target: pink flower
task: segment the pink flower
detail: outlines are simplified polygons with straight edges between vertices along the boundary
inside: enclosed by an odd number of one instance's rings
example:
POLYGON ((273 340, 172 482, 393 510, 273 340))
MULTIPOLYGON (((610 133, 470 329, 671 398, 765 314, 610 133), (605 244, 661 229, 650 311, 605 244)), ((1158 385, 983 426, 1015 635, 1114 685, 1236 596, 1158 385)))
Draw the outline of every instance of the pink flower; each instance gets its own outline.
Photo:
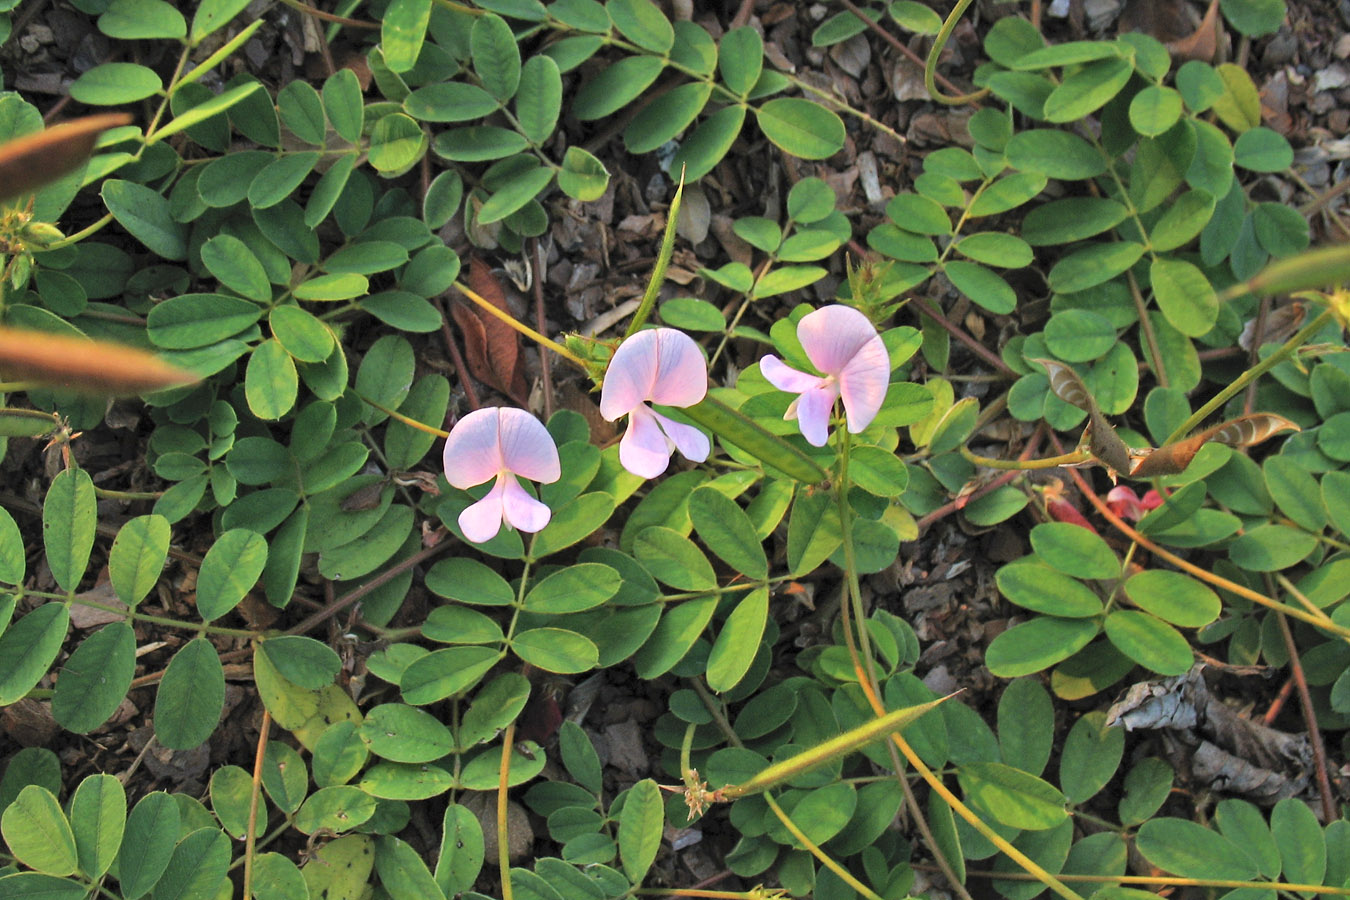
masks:
POLYGON ((798 324, 797 335, 809 360, 822 375, 806 373, 787 366, 773 354, 761 359, 761 371, 766 379, 778 389, 800 395, 788 408, 785 419, 797 419, 802 435, 814 446, 824 446, 827 441, 829 419, 836 399, 842 397, 849 432, 855 434, 864 430, 875 417, 886 394, 890 374, 889 353, 871 322, 860 312, 848 306, 831 305, 807 314, 798 324))
POLYGON ((504 520, 508 526, 527 532, 537 532, 547 525, 551 516, 549 508, 529 494, 517 480, 517 476, 543 483, 552 483, 560 478, 560 461, 554 440, 540 421, 524 410, 512 408, 485 408, 470 413, 457 422, 445 444, 443 458, 447 481, 456 488, 466 489, 495 478, 495 484, 487 495, 464 510, 457 520, 466 538, 475 543, 485 542, 497 535, 504 520))
POLYGON ((695 342, 684 333, 670 328, 656 328, 639 332, 622 343, 612 357, 602 387, 599 412, 610 422, 627 413, 630 422, 619 446, 620 463, 630 472, 644 478, 655 478, 668 468, 672 447, 694 462, 706 461, 711 449, 709 437, 695 427, 677 422, 654 411, 649 403, 685 408, 703 400, 707 391, 707 369, 702 353, 695 342))
POLYGON ((1115 515, 1137 522, 1148 512, 1162 505, 1164 501, 1157 491, 1151 489, 1141 498, 1128 486, 1118 485, 1107 494, 1106 501, 1108 507, 1115 515))

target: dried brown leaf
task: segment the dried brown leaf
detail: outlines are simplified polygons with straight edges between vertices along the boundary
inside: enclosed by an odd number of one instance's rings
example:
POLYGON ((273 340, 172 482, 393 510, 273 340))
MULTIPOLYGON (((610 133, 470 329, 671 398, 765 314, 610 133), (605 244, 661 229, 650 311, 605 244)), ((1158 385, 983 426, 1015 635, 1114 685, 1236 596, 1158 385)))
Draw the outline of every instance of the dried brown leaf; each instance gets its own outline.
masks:
MULTIPOLYGON (((475 378, 498 389, 520 405, 526 405, 528 390, 522 367, 519 334, 506 323, 473 305, 457 303, 452 306, 452 315, 464 335, 466 364, 475 378)), ((470 289, 504 312, 509 312, 503 287, 482 259, 473 256, 470 261, 468 280, 470 289)))
POLYGON ((0 144, 0 201, 30 193, 78 168, 91 154, 99 134, 110 128, 131 123, 132 117, 123 113, 110 113, 81 118, 0 144))

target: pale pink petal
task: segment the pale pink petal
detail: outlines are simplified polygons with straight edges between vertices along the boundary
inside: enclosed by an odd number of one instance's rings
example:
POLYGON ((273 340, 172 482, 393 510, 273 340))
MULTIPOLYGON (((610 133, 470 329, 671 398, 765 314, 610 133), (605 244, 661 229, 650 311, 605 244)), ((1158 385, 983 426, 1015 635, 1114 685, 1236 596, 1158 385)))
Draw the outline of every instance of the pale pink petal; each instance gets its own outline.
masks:
POLYGON ((864 430, 875 417, 880 409, 888 388, 890 371, 889 354, 882 339, 874 334, 843 368, 838 377, 840 392, 847 415, 849 432, 856 434, 864 430))
POLYGON ((646 404, 641 404, 631 412, 628 427, 620 442, 619 453, 621 465, 630 472, 643 478, 654 478, 662 474, 669 465, 670 447, 652 410, 646 404))
POLYGON ((877 338, 876 329, 864 314, 853 308, 836 304, 822 308, 804 316, 798 324, 797 335, 808 358, 824 374, 837 376, 869 341, 877 338))
POLYGON ((498 428, 500 410, 496 408, 485 408, 469 413, 457 422, 446 441, 443 453, 443 460, 447 481, 456 488, 465 489, 482 483, 497 475, 504 467, 499 441, 498 428))
POLYGON ((837 385, 832 383, 806 391, 802 394, 797 405, 797 417, 802 434, 810 444, 819 447, 827 444, 829 419, 834 402, 838 395, 837 385))
POLYGON ((653 412, 654 417, 667 437, 684 457, 694 462, 703 462, 708 458, 711 448, 710 439, 696 427, 675 421, 659 413, 653 412))
POLYGON ((1137 521, 1144 515, 1145 510, 1139 498, 1133 489, 1124 485, 1118 485, 1107 494, 1106 501, 1108 508, 1117 516, 1137 521))
POLYGON ((548 506, 533 497, 520 484, 513 475, 505 475, 505 488, 501 501, 502 515, 506 522, 520 531, 533 533, 541 530, 550 522, 551 512, 548 506))
POLYGON ((639 334, 655 334, 658 363, 655 381, 650 393, 645 399, 668 406, 685 407, 693 405, 703 400, 707 391, 707 364, 697 343, 685 333, 669 328, 658 328, 639 334))
POLYGON ((556 481, 560 476, 560 462, 555 442, 543 424, 531 414, 521 409, 501 408, 500 413, 499 438, 504 469, 534 481, 545 483, 556 481))
POLYGON ((497 481, 487 495, 462 511, 458 518, 458 523, 466 538, 473 543, 483 543, 496 536, 501 527, 503 507, 502 499, 506 486, 505 479, 510 478, 514 483, 514 477, 502 473, 497 475, 497 481))
POLYGON ((606 420, 612 421, 629 412, 651 397, 658 376, 659 362, 658 345, 659 337, 655 329, 637 333, 623 342, 615 352, 605 373, 599 406, 601 414, 606 420))
POLYGON ((761 373, 770 384, 782 391, 793 393, 802 393, 820 385, 823 380, 820 376, 809 374, 788 366, 771 353, 760 360, 761 373))

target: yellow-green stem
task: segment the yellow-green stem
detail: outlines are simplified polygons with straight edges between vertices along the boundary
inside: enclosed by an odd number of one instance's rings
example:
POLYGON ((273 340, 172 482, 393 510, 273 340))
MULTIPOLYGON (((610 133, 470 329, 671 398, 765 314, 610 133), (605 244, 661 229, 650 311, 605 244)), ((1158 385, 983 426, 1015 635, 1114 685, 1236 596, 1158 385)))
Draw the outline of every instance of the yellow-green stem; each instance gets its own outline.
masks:
POLYGON ((540 345, 549 349, 571 362, 583 371, 586 371, 586 365, 584 361, 562 345, 548 338, 516 319, 461 283, 457 281, 453 287, 485 311, 504 322, 517 331, 540 345))
POLYGON ((783 810, 772 796, 766 793, 764 799, 786 829, 802 846, 838 877, 859 893, 871 900, 883 900, 879 896, 856 878, 809 839, 783 810))

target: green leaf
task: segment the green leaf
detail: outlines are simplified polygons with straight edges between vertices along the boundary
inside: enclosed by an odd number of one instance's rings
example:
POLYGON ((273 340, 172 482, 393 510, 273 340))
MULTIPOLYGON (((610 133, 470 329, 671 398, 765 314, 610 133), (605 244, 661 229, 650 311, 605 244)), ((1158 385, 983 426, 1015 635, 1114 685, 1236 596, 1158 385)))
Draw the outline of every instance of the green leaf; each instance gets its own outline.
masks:
POLYGON ((151 309, 147 317, 147 335, 157 348, 173 350, 186 350, 207 347, 238 334, 253 325, 261 317, 261 310, 256 303, 222 294, 185 294, 161 302, 151 309))
POLYGON ((322 146, 325 142, 326 130, 327 126, 323 110, 321 97, 316 89, 306 81, 296 80, 287 84, 278 92, 277 101, 279 115, 287 127, 298 137, 307 143, 322 146))
POLYGON ((69 621, 69 614, 64 604, 52 601, 37 608, 9 627, 0 637, 0 706, 10 705, 25 696, 47 672, 63 643, 69 621))
POLYGON ((1150 247, 1155 252, 1164 252, 1178 249, 1198 236, 1212 217, 1215 207, 1215 198, 1204 190, 1192 190, 1182 194, 1170 203, 1163 215, 1150 231, 1149 238, 1150 247))
POLYGON ((1177 818, 1159 817, 1148 820, 1141 825, 1136 836, 1136 847, 1146 860, 1166 872, 1188 878, 1245 880, 1253 878, 1258 874, 1255 866, 1239 847, 1218 833, 1193 822, 1177 818))
POLYGON ((93 106, 115 106, 142 100, 162 91, 163 84, 159 75, 150 68, 132 63, 113 62, 102 64, 83 73, 70 86, 70 96, 80 102, 93 106))
POLYGON ((1130 610, 1117 610, 1107 616, 1104 627, 1108 637, 1117 649, 1146 668, 1163 675, 1179 675, 1189 670, 1193 661, 1192 649, 1186 639, 1169 624, 1146 612, 1130 610))
POLYGON ((1262 466, 1265 483, 1276 504, 1295 524, 1310 532, 1320 532, 1328 522, 1327 510, 1322 498, 1318 482, 1298 461, 1284 456, 1273 456, 1266 459, 1262 466))
POLYGON ((194 14, 189 39, 190 45, 197 46, 204 38, 229 22, 247 6, 248 0, 202 0, 194 14))
POLYGON ((387 67, 397 73, 407 72, 415 65, 425 39, 431 11, 431 0, 392 0, 384 14, 381 29, 381 47, 387 67))
POLYGON ((262 536, 248 529, 239 528, 223 533, 212 546, 203 559, 197 580, 197 602, 198 612, 205 622, 211 622, 232 610, 256 583, 264 568, 267 556, 267 544, 262 536))
POLYGON ((991 816, 1001 824, 1025 830, 1042 830, 1054 827, 1067 817, 1064 796, 1047 782, 1013 766, 995 762, 979 762, 962 765, 957 770, 957 777, 968 803, 991 816))
POLYGON ((996 574, 996 581, 1003 595, 1012 602, 1027 609, 1067 618, 1088 618, 1100 614, 1103 610, 1101 599, 1081 582, 1039 564, 1020 562, 1001 567, 996 574))
POLYGON ((746 108, 739 106, 726 106, 706 118, 682 143, 671 163, 671 171, 684 168, 686 180, 690 182, 700 179, 714 168, 726 154, 740 133, 746 116, 746 108))
POLYGON ((1308 220, 1295 208, 1272 202, 1258 204, 1252 211, 1252 222, 1259 245, 1273 256, 1282 257, 1291 256, 1306 249, 1310 240, 1308 220))
POLYGON ((665 818, 664 802, 659 788, 652 779, 643 779, 628 791, 622 811, 619 816, 618 839, 619 851, 625 874, 633 884, 640 884, 650 868, 659 849, 665 818))
POLYGON ((1238 137, 1234 145, 1234 163, 1238 166, 1257 172, 1281 172, 1289 168, 1293 163, 1293 152, 1288 140, 1277 132, 1262 126, 1258 126, 1244 132, 1238 137))
POLYGON ((1091 619, 1075 619, 1043 616, 1015 626, 999 635, 991 642, 986 653, 986 665, 997 677, 1012 678, 1039 672, 1066 659, 1086 646, 1099 632, 1099 625, 1091 619))
POLYGON ((598 649, 590 639, 578 633, 558 628, 545 627, 525 630, 515 635, 510 642, 512 651, 523 660, 544 671, 565 674, 575 674, 594 668, 598 663, 598 649))
POLYGON ((49 567, 55 580, 62 590, 73 591, 79 584, 87 567, 97 527, 96 501, 92 479, 84 469, 72 468, 62 470, 53 478, 43 505, 43 539, 49 567))
POLYGON ((479 646, 462 646, 437 650, 415 660, 407 666, 399 683, 406 702, 418 705, 433 703, 464 692, 478 683, 487 672, 501 659, 502 653, 495 648, 479 646))
POLYGON ((334 335, 328 326, 309 312, 296 306, 277 306, 270 312, 269 323, 273 335, 290 356, 299 362, 321 363, 332 353, 335 345, 334 335))
POLYGON ((769 604, 768 588, 758 588, 739 600, 719 632, 708 659, 707 674, 708 685, 714 692, 723 693, 732 689, 745 677, 756 657, 766 627, 769 604))
POLYGON ((364 114, 364 106, 360 84, 354 72, 347 68, 341 68, 325 81, 321 93, 325 114, 335 130, 346 141, 354 145, 360 141, 364 114))
POLYGON ((282 635, 262 641, 257 645, 258 651, 264 654, 283 677, 301 687, 313 690, 319 690, 331 684, 341 669, 341 662, 336 652, 325 644, 311 638, 295 635, 282 635))
POLYGON ((173 6, 163 0, 113 0, 107 11, 100 15, 97 22, 99 31, 112 38, 123 40, 161 39, 180 40, 187 35, 187 24, 182 14, 173 6))
MULTIPOLYGON (((1067 123, 1083 118, 1106 104, 1127 84, 1133 72, 1133 67, 1129 60, 1116 57, 1091 62, 1066 77, 1051 93, 1045 102, 1044 115, 1048 121, 1056 123, 1067 123)), ((1039 53, 1061 49, 1053 47, 1039 53)), ((1029 57, 1023 60, 1024 65, 1029 64, 1029 57)))
POLYGON ((1263 812, 1252 803, 1234 798, 1229 798, 1219 802, 1214 809, 1214 820, 1221 834, 1238 846, 1256 863, 1262 874, 1269 878, 1278 878, 1283 866, 1280 849, 1276 842, 1263 812))
POLYGON ((16 585, 22 584, 26 563, 25 559, 26 553, 23 538, 13 518, 8 511, 0 507, 0 582, 16 585))
POLYGON ((1221 0, 1220 7, 1226 19, 1243 35, 1250 38, 1259 37, 1276 32, 1283 22, 1288 11, 1286 3, 1281 0, 1221 0))
POLYGON ((154 891, 154 900, 205 900, 215 896, 228 870, 231 856, 229 839, 220 829, 213 826, 205 826, 193 831, 179 841, 154 891))
POLYGON ((716 587, 717 581, 713 570, 706 557, 689 539, 669 528, 654 525, 639 532, 634 542, 633 555, 652 576, 678 590, 689 591, 709 590, 716 587))
POLYGON ((704 82, 691 82, 676 87, 662 96, 655 99, 635 116, 624 132, 624 144, 631 153, 647 153, 657 149, 689 127, 706 105, 712 91, 712 85, 704 82))
POLYGON ((557 173, 558 185, 568 196, 583 202, 591 202, 599 199, 604 194, 609 182, 609 173, 599 159, 581 147, 571 146, 566 151, 561 168, 557 173))
MULTIPOLYGON (((590 121, 608 116, 620 109, 640 95, 660 74, 665 64, 661 58, 652 56, 633 56, 624 58, 602 70, 577 91, 571 102, 570 111, 583 121, 590 121)), ((632 0, 646 4, 647 0, 632 0)))
POLYGON ((943 267, 943 271, 958 290, 977 304, 990 312, 1001 315, 1011 313, 1016 308, 1016 295, 1011 286, 998 274, 976 263, 950 259, 943 267))
POLYGON ((0 831, 14 856, 26 865, 45 874, 60 876, 75 873, 78 863, 75 841, 71 826, 55 797, 43 787, 31 784, 22 789, 0 818, 0 831))
POLYGON ((290 411, 294 406, 298 390, 298 377, 294 361, 277 339, 273 338, 260 343, 250 356, 245 375, 245 395, 251 412, 262 420, 277 420, 290 411))
POLYGON ((250 802, 252 793, 252 778, 247 771, 235 764, 218 768, 212 774, 210 780, 210 797, 212 810, 226 831, 234 837, 241 837, 247 832, 250 802))
POLYGON ((1270 815, 1270 827, 1283 864, 1283 877, 1296 883, 1307 884, 1322 884, 1328 863, 1327 845, 1323 838, 1317 817, 1305 803, 1292 797, 1286 797, 1277 802, 1270 815))
POLYGON ((171 214, 169 201, 162 195, 142 185, 120 180, 108 180, 103 183, 100 193, 111 214, 135 238, 157 255, 170 260, 184 260, 187 256, 187 226, 176 221, 171 214))
POLYGON ((888 12, 892 19, 903 29, 925 35, 935 34, 941 29, 942 19, 933 9, 915 0, 893 0, 888 7, 888 12))
POLYGON ((464 606, 448 605, 433 609, 422 626, 421 631, 424 637, 443 643, 458 644, 494 644, 504 641, 504 633, 496 620, 487 615, 464 606))
POLYGON ((317 151, 291 153, 277 158, 256 175, 250 184, 247 197, 253 208, 261 209, 271 207, 289 198, 319 162, 321 154, 317 151))
POLYGON ((833 553, 843 543, 838 508, 833 492, 818 490, 813 492, 799 492, 793 504, 788 530, 787 555, 789 570, 797 574, 811 571, 833 553))
POLYGON ((132 627, 124 622, 113 622, 86 638, 64 664, 52 701, 52 715, 63 728, 78 734, 85 734, 104 724, 115 712, 129 689, 135 671, 136 641, 132 627))
POLYGON ((454 740, 449 729, 434 716, 424 710, 401 703, 387 703, 375 707, 368 712, 358 731, 374 755, 396 762, 409 763, 426 763, 434 761, 448 754, 454 748, 454 740))
POLYGON ((1131 125, 1139 134, 1151 137, 1159 136, 1174 126, 1182 114, 1183 103, 1181 94, 1172 88, 1150 85, 1137 93, 1131 101, 1128 113, 1131 125))
POLYGON ((743 97, 747 95, 759 79, 763 65, 763 42, 758 32, 749 26, 742 26, 724 34, 719 45, 718 54, 719 71, 724 83, 733 93, 743 97))
POLYGON ((686 655, 710 620, 717 603, 717 597, 709 596, 687 600, 663 612, 662 617, 655 630, 635 656, 634 661, 639 676, 645 679, 654 678, 668 671, 686 655))
POLYGON ((1119 341, 1116 326, 1104 316, 1082 309, 1070 308, 1054 313, 1046 324, 1043 332, 1046 346, 1060 359, 1069 362, 1088 362, 1099 358, 1107 353, 1119 341))
POLYGON ((263 265, 245 243, 232 235, 220 234, 206 241, 201 248, 202 261, 208 271, 220 281, 222 285, 258 303, 269 303, 272 297, 272 288, 263 265))
POLYGON ((532 57, 521 67, 520 82, 515 96, 516 114, 522 132, 533 144, 542 145, 552 134, 561 111, 562 95, 561 75, 556 63, 547 56, 537 55, 532 57))
POLYGON ((532 558, 539 559, 570 546, 595 533, 611 515, 615 508, 614 498, 606 493, 592 491, 579 496, 555 512, 548 526, 535 536, 530 551, 532 558))
POLYGON ((422 121, 435 123, 469 121, 480 119, 494 112, 501 106, 501 102, 478 86, 461 82, 439 82, 414 90, 403 102, 404 110, 414 118, 422 121))
POLYGON ((1002 758, 1016 761, 1019 768, 1034 775, 1040 775, 1044 770, 1054 748, 1055 712, 1050 695, 1037 679, 1029 678, 1017 678, 1006 687, 999 699, 997 710, 998 750, 1002 758))
POLYGON ((999 232, 979 232, 960 239, 955 247, 959 253, 976 262, 1003 268, 1019 268, 1029 265, 1033 259, 1033 253, 1029 245, 1021 238, 999 232))
POLYGON ((215 650, 208 640, 198 637, 183 645, 166 668, 156 696, 154 716, 155 736, 163 746, 176 750, 189 750, 201 745, 215 729, 222 713, 225 691, 223 667, 215 650))
POLYGON ((1125 593, 1137 606, 1167 622, 1184 627, 1203 627, 1216 619, 1222 610, 1220 600, 1212 590, 1200 582, 1181 573, 1163 570, 1149 570, 1132 575, 1124 585, 1125 593))
POLYGON ((608 0, 604 6, 618 32, 641 48, 660 55, 669 52, 676 41, 672 25, 658 7, 649 0, 608 0))
POLYGON ((770 141, 789 154, 804 159, 825 159, 837 153, 843 146, 845 135, 843 123, 836 114, 820 105, 801 98, 779 98, 769 101, 756 110, 757 123, 770 141))
POLYGON ((1059 260, 1052 268, 1048 276, 1049 285, 1056 293, 1072 293, 1085 290, 1108 281, 1131 267, 1143 255, 1144 249, 1142 245, 1128 241, 1116 241, 1091 245, 1073 252, 1059 260))
POLYGON ((471 889, 482 867, 485 857, 483 830, 476 816, 466 807, 457 803, 450 803, 443 814, 441 845, 434 874, 438 886, 448 897, 471 889))
POLYGON ((618 572, 609 566, 597 563, 575 563, 557 571, 535 584, 524 597, 524 609, 528 612, 548 614, 564 614, 584 611, 605 603, 619 591, 622 581, 618 572))
POLYGON ((139 801, 128 817, 118 858, 119 893, 128 900, 135 900, 149 893, 164 872, 173 853, 180 829, 180 813, 178 805, 170 794, 158 791, 148 794, 139 801))
POLYGON ((1128 209, 1118 201, 1102 198, 1076 197, 1052 201, 1036 207, 1023 220, 1022 237, 1031 246, 1046 246, 1066 243, 1094 236, 1115 227, 1127 217, 1128 209))
POLYGON ((515 95, 521 79, 521 58, 515 37, 509 25, 497 15, 489 13, 476 18, 470 33, 470 46, 474 69, 484 89, 499 101, 505 103, 515 95))
POLYGON ((1009 140, 1005 153, 1010 165, 1019 170, 1040 173, 1052 178, 1064 180, 1078 180, 1096 177, 1105 171, 1107 162, 1103 154, 1082 138, 1069 132, 1055 129, 1032 129, 1018 132, 1009 140))
POLYGON ((99 878, 109 869, 122 843, 127 817, 127 804, 125 791, 117 777, 106 774, 92 774, 83 779, 72 797, 70 810, 74 837, 80 870, 92 878, 99 878))
POLYGON ((1038 525, 1032 529, 1030 537, 1032 548, 1041 559, 1059 571, 1085 579, 1112 579, 1121 576, 1121 564, 1114 552, 1098 534, 1071 523, 1052 522, 1038 525))
POLYGON ((1229 556, 1235 564, 1246 570, 1260 572, 1276 571, 1290 567, 1311 554, 1318 544, 1318 536, 1287 526, 1265 522, 1252 528, 1229 544, 1229 556))
POLYGON ((1106 712, 1095 710, 1082 715, 1071 729, 1065 741, 1060 761, 1060 784, 1071 803, 1083 803, 1098 793, 1114 777, 1122 759, 1125 742, 1124 729, 1106 726, 1106 712))
POLYGON ((768 577, 768 563, 763 548, 745 511, 733 500, 714 487, 707 486, 694 491, 689 498, 689 513, 693 526, 704 543, 712 552, 738 572, 753 580, 762 580, 768 577))
POLYGON ((376 800, 357 787, 346 785, 336 785, 321 788, 306 799, 297 812, 294 826, 303 833, 312 834, 321 830, 338 833, 356 828, 371 818, 376 810, 376 800))
POLYGON ((252 891, 256 900, 308 900, 309 892, 303 875, 294 862, 278 853, 270 852, 255 855, 253 869, 252 891))
POLYGON ((380 119, 371 131, 368 154, 369 163, 384 177, 392 177, 405 171, 423 157, 427 147, 427 137, 420 126, 410 117, 401 113, 393 113, 380 119))
POLYGON ((1022 205, 1038 195, 1046 187, 1047 177, 1039 172, 1015 172, 990 183, 972 202, 968 211, 969 217, 974 218, 1002 213, 1022 205))

